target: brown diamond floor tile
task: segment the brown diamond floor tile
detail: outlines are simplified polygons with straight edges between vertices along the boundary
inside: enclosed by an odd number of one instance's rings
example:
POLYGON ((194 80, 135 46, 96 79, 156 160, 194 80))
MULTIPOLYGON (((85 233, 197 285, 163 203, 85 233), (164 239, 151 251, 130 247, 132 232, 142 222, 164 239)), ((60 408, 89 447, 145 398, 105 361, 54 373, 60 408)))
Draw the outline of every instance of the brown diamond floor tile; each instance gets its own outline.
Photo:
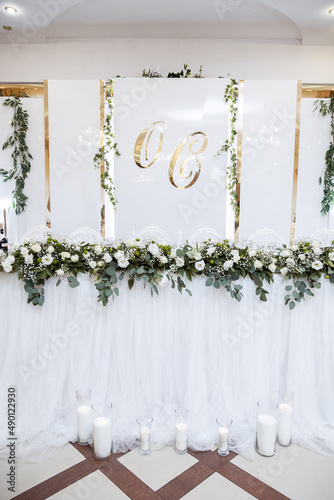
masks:
POLYGON ((224 465, 228 463, 237 456, 234 452, 231 452, 225 457, 220 456, 216 451, 204 451, 206 452, 198 451, 193 451, 189 450, 188 453, 192 455, 195 458, 215 471, 218 471, 224 465))
POLYGON ((164 500, 178 500, 214 473, 212 469, 199 462, 197 463, 158 490, 157 491, 158 495, 164 500))

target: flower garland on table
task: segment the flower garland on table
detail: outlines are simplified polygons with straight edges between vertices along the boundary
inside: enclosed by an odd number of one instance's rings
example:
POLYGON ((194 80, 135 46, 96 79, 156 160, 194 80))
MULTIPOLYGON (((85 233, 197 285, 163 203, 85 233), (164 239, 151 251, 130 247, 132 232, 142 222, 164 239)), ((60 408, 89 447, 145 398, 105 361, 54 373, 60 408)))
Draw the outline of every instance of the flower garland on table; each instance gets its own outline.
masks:
POLYGON ((26 206, 27 197, 23 192, 25 185, 25 181, 31 168, 30 160, 33 159, 28 147, 26 140, 29 124, 29 114, 22 106, 21 97, 30 97, 25 93, 20 91, 18 95, 12 95, 3 102, 3 106, 13 108, 13 116, 10 124, 13 130, 12 134, 8 136, 2 147, 3 150, 12 147, 13 151, 11 155, 12 161, 12 167, 10 170, 4 169, 0 169, 0 175, 4 178, 4 182, 11 180, 15 180, 15 187, 12 192, 13 196, 13 207, 17 216, 23 212, 26 206))
POLYGON ((169 245, 139 239, 116 243, 107 241, 102 244, 91 244, 77 243, 49 237, 46 242, 27 240, 21 245, 15 245, 8 256, 4 252, 0 252, 0 270, 9 273, 18 273, 18 278, 25 283, 24 287, 28 295, 28 303, 41 306, 44 302, 44 286, 46 281, 53 277, 57 278, 57 286, 63 281, 67 281, 70 287, 75 288, 80 284, 77 278, 80 272, 94 277, 99 300, 105 306, 111 298, 119 295, 118 283, 126 277, 130 291, 136 282, 142 281, 150 287, 151 295, 159 293, 159 287, 169 284, 181 292, 185 291, 191 295, 191 291, 185 285, 184 278, 191 282, 196 275, 206 278, 205 285, 226 289, 230 296, 239 302, 242 298, 242 286, 238 280, 248 277, 254 282, 256 294, 261 301, 267 301, 268 291, 264 289, 264 284, 273 282, 275 274, 293 282, 286 286, 287 295, 283 298, 292 310, 306 295, 313 296, 313 290, 321 287, 320 279, 323 274, 334 284, 334 242, 329 247, 321 247, 319 242, 302 241, 288 248, 284 245, 277 249, 261 248, 256 249, 246 245, 242 246, 225 240, 218 242, 206 241, 192 246, 187 243, 183 246, 177 248, 169 245))

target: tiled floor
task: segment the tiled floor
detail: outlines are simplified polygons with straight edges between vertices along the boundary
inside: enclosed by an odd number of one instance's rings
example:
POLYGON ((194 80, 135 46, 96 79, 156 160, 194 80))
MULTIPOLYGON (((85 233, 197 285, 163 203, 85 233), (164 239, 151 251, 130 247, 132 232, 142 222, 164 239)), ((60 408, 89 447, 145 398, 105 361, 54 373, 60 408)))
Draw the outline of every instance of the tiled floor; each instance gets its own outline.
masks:
POLYGON ((252 463, 233 453, 226 457, 220 457, 216 451, 200 452, 189 451, 187 455, 177 455, 171 447, 166 447, 148 456, 141 456, 137 449, 125 454, 113 455, 105 460, 94 460, 91 448, 69 444, 56 456, 44 464, 26 464, 18 470, 18 480, 15 494, 8 492, 6 484, 7 464, 4 460, 0 461, 0 500, 16 499, 21 500, 162 500, 247 500, 255 499, 264 500, 334 500, 334 458, 324 457, 308 451, 296 445, 286 448, 277 447, 276 455, 268 460, 258 455, 252 463))

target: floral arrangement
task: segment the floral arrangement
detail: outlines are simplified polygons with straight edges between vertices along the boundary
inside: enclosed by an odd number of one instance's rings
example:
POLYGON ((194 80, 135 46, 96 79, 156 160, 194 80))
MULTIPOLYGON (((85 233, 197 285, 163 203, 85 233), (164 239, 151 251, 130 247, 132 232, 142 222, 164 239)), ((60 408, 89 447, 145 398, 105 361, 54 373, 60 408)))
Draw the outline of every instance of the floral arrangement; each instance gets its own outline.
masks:
POLYGON ((168 284, 181 292, 185 291, 191 295, 185 281, 191 282, 193 278, 199 276, 205 278, 205 286, 212 286, 217 289, 223 288, 237 301, 241 301, 243 287, 240 280, 247 277, 253 281, 256 294, 261 301, 266 301, 268 292, 263 284, 273 282, 274 276, 278 275, 287 280, 285 302, 292 310, 306 295, 313 296, 313 290, 321 287, 320 279, 323 275, 334 284, 334 241, 331 246, 322 247, 319 242, 301 241, 289 248, 284 245, 279 248, 253 247, 224 240, 220 242, 205 241, 192 246, 187 243, 179 248, 169 245, 141 239, 122 241, 106 241, 101 244, 88 244, 73 242, 66 239, 55 239, 50 236, 47 241, 25 240, 23 244, 14 245, 9 254, 0 251, 0 271, 8 273, 18 273, 18 278, 24 282, 25 289, 28 294, 28 303, 41 306, 44 302, 44 285, 49 278, 57 277, 57 285, 66 280, 71 288, 79 286, 78 276, 82 273, 94 277, 99 300, 106 306, 109 299, 119 295, 118 283, 126 278, 130 290, 138 280, 149 286, 152 294, 159 294, 159 288, 168 284))

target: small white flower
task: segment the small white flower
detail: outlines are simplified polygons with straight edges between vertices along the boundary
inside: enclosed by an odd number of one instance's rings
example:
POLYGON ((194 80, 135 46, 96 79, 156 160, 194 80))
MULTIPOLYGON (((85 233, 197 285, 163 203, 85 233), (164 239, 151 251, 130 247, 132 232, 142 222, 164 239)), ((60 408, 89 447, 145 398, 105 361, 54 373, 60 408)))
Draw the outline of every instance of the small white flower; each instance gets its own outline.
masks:
POLYGON ((275 263, 272 262, 268 267, 268 268, 273 274, 276 270, 276 266, 275 263))
POLYGON ((240 259, 239 251, 237 250, 232 250, 232 256, 234 263, 238 263, 240 259))
POLYGON ((49 254, 46 255, 42 257, 42 261, 41 261, 43 265, 48 265, 52 264, 53 260, 53 257, 49 254))
POLYGON ((284 277, 287 275, 288 271, 288 269, 286 268, 282 268, 280 271, 281 275, 284 277))
POLYGON ((6 260, 9 264, 13 264, 15 261, 15 257, 13 255, 9 255, 6 259, 6 260))
POLYGON ((161 279, 160 277, 159 283, 158 281, 159 286, 164 287, 168 284, 169 280, 167 276, 167 273, 163 273, 161 279))
POLYGON ((176 258, 177 257, 176 253, 176 249, 172 249, 171 252, 170 256, 172 257, 170 258, 176 258))
POLYGON ((227 261, 223 264, 223 267, 226 272, 227 271, 233 267, 233 260, 229 260, 227 261))
POLYGON ((79 256, 76 254, 71 256, 71 261, 74 262, 78 262, 79 260, 79 256))
POLYGON ((207 254, 208 256, 212 256, 215 253, 216 249, 214 246, 211 246, 207 248, 207 254))
POLYGON ((107 263, 111 262, 112 258, 110 255, 111 254, 105 253, 103 256, 103 260, 107 263))
POLYGON ((334 261, 334 252, 330 252, 328 256, 331 261, 334 261))
POLYGON ((63 251, 65 252, 61 252, 61 256, 62 260, 69 259, 71 258, 71 254, 69 252, 63 251))
POLYGON ((323 263, 322 265, 321 261, 317 260, 318 261, 314 261, 312 264, 312 268, 316 270, 321 270, 323 267, 323 263))
POLYGON ((298 257, 302 262, 306 260, 306 258, 305 254, 298 254, 298 257))
POLYGON ((4 271, 8 273, 12 271, 12 266, 8 261, 7 263, 7 259, 2 263, 3 269, 4 271))
POLYGON ((192 253, 193 259, 197 261, 201 260, 202 258, 202 254, 197 250, 193 250, 192 253))
POLYGON ((52 254, 55 250, 53 246, 49 246, 47 249, 47 252, 50 254, 52 254))
POLYGON ((295 244, 291 246, 291 251, 298 251, 299 248, 298 245, 295 244))
POLYGON ((88 263, 91 268, 94 269, 97 265, 98 264, 94 261, 89 261, 88 263))
POLYGON ((62 269, 58 269, 55 274, 58 276, 59 276, 59 277, 64 275, 64 271, 62 269))
POLYGON ((286 249, 285 249, 281 252, 281 256, 284 257, 289 257, 291 253, 290 250, 286 249))
POLYGON ((157 256, 159 253, 159 248, 157 244, 155 243, 151 243, 148 247, 149 252, 154 256, 157 256))
POLYGON ((116 260, 124 259, 124 252, 119 250, 115 253, 115 255, 114 256, 116 260))
POLYGON ((259 260, 255 260, 254 265, 256 269, 262 269, 263 265, 263 263, 259 260))
POLYGON ((159 262, 162 264, 166 264, 168 261, 167 257, 165 255, 161 255, 163 256, 159 257, 159 262))
POLYGON ((177 267, 182 267, 184 264, 184 259, 181 257, 176 257, 175 260, 177 267))
POLYGON ((254 249, 250 248, 248 252, 249 256, 251 257, 255 257, 257 253, 258 252, 254 249))
POLYGON ((40 252, 41 251, 41 247, 39 243, 35 243, 31 246, 31 250, 36 253, 40 252))
POLYGON ((313 250, 315 255, 320 255, 322 253, 322 249, 318 247, 315 247, 313 250))
POLYGON ((205 267, 205 263, 204 260, 200 260, 202 261, 198 261, 195 263, 195 267, 198 271, 202 271, 205 267))
POLYGON ((286 264, 290 266, 294 266, 295 264, 295 260, 292 258, 290 257, 286 259, 286 264))
POLYGON ((136 246, 136 242, 134 240, 130 239, 126 242, 127 247, 131 248, 136 246))
POLYGON ((124 268, 125 268, 129 265, 129 261, 125 258, 124 257, 120 259, 118 259, 118 263, 119 267, 124 268))
POLYGON ((33 264, 33 256, 30 254, 28 254, 24 259, 26 264, 31 265, 29 264, 33 264))
POLYGON ((318 241, 313 241, 311 245, 313 247, 311 248, 316 248, 320 247, 320 242, 318 241))
POLYGON ((100 260, 99 262, 98 260, 98 266, 101 267, 105 264, 104 261, 100 260))
POLYGON ((23 257, 25 257, 29 254, 29 250, 25 247, 21 247, 20 252, 23 257))
POLYGON ((102 247, 99 245, 95 245, 94 250, 97 255, 100 255, 102 252, 102 247))

